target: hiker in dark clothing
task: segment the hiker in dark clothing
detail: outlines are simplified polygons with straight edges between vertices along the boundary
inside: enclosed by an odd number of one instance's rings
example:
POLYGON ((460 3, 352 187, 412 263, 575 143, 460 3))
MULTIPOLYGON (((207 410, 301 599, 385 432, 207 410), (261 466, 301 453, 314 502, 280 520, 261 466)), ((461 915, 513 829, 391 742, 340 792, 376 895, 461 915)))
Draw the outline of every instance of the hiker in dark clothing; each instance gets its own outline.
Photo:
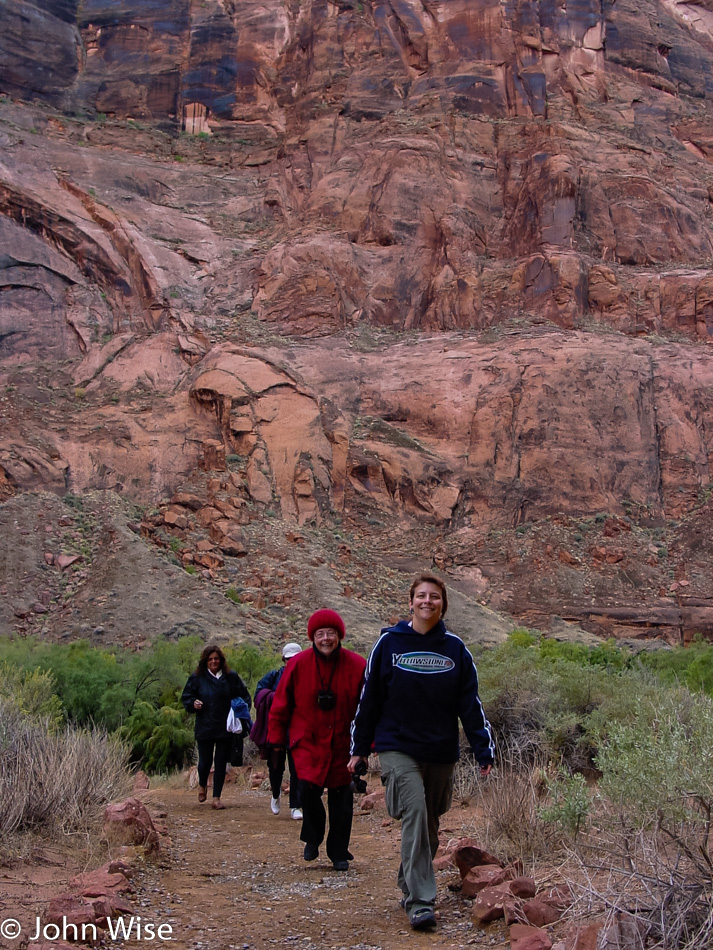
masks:
POLYGON ((436 882, 432 862, 438 847, 439 818, 451 807, 454 767, 459 757, 459 718, 483 776, 490 773, 494 756, 494 741, 478 695, 478 678, 473 659, 462 640, 447 629, 442 619, 448 607, 445 583, 435 575, 421 574, 411 584, 409 603, 411 619, 383 629, 370 655, 363 689, 353 724, 350 765, 351 772, 374 751, 379 755, 389 814, 402 822, 401 859, 398 882, 404 896, 402 904, 415 930, 435 927, 436 882))
POLYGON ((291 642, 285 644, 282 650, 283 665, 265 674, 258 682, 255 693, 254 701, 256 716, 256 723, 250 738, 260 747, 260 755, 267 760, 271 794, 271 810, 274 815, 279 815, 281 808, 280 798, 286 761, 289 768, 289 805, 292 819, 301 820, 303 816, 300 806, 294 763, 290 749, 274 749, 267 744, 267 722, 272 701, 289 659, 302 652, 299 644, 291 642))
POLYGON ((182 694, 181 701, 187 712, 196 714, 195 733, 198 750, 199 803, 207 799, 207 786, 214 755, 213 808, 222 809, 221 795, 232 744, 232 736, 226 729, 232 698, 241 697, 250 706, 251 698, 247 688, 238 674, 228 668, 222 649, 214 645, 209 645, 203 650, 195 671, 189 677, 182 694))

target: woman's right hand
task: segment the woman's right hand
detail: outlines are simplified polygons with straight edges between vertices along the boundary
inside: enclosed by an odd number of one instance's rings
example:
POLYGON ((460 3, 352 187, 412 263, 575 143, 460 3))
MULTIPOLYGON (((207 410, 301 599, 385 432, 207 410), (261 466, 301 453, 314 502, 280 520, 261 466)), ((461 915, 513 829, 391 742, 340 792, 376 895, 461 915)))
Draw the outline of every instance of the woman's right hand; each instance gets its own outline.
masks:
POLYGON ((349 761, 347 767, 349 772, 353 774, 359 762, 364 761, 368 761, 365 757, 361 756, 352 756, 349 761))
POLYGON ((202 709, 203 705, 202 701, 199 699, 195 699, 193 705, 195 710, 198 710, 202 709))

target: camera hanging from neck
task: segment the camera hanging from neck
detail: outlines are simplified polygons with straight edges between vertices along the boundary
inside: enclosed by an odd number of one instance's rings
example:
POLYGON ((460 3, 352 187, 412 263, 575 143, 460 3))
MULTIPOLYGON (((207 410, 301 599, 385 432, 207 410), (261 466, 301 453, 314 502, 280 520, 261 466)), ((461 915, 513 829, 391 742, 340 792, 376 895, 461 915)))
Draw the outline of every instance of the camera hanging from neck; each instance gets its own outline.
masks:
POLYGON ((321 688, 318 692, 317 697, 317 706, 323 711, 330 711, 336 707, 336 696, 331 687, 338 664, 339 658, 339 653, 335 660, 331 665, 331 669, 329 678, 329 682, 325 685, 320 662, 319 661, 319 656, 317 656, 317 669, 320 681, 321 688))

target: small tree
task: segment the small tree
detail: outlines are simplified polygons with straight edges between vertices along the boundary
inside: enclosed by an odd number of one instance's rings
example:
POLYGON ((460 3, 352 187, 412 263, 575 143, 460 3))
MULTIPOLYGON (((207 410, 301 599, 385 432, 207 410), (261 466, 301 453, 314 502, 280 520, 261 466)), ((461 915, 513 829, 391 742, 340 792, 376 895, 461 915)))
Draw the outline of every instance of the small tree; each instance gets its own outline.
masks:
POLYGON ((144 701, 138 701, 126 723, 120 728, 120 735, 131 745, 133 761, 141 764, 147 772, 161 772, 183 767, 189 759, 194 743, 193 733, 188 723, 185 712, 176 705, 157 708, 144 701))

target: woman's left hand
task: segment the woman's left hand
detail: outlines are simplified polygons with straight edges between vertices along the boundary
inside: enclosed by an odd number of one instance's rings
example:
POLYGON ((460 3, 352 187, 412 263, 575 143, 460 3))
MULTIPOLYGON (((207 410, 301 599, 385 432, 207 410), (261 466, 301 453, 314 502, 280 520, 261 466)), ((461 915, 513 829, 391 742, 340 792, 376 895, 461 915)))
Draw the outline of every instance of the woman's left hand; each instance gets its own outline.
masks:
POLYGON ((490 763, 485 766, 480 765, 480 776, 484 777, 488 776, 492 770, 492 763, 490 763))

